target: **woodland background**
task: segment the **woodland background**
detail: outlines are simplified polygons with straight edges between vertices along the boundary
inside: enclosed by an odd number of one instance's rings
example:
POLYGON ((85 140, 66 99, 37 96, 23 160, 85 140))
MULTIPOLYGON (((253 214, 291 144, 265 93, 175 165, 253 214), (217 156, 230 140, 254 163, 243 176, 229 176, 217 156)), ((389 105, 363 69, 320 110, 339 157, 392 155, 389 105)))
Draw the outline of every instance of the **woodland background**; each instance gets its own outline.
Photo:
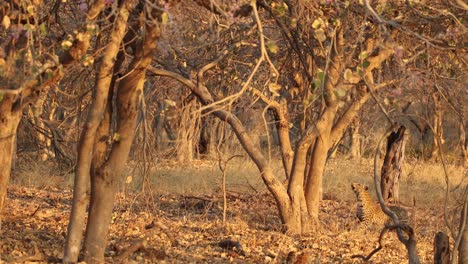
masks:
MULTIPOLYGON (((462 1, 286 1, 198 0, 174 1, 102 0, 91 1, 9 0, 0 3, 0 208, 1 233, 0 260, 13 263, 30 261, 75 263, 78 259, 91 263, 112 262, 156 262, 317 263, 359 263, 350 256, 369 253, 377 243, 379 230, 359 230, 355 212, 355 199, 350 187, 351 182, 366 183, 374 196, 373 161, 376 148, 385 153, 385 144, 378 144, 390 126, 406 126, 405 154, 400 181, 400 202, 407 207, 413 220, 420 263, 433 263, 433 238, 440 230, 450 235, 451 263, 468 261, 468 245, 466 231, 468 162, 467 15, 468 5, 462 1), (243 246, 234 250, 219 244, 227 239, 243 246)), ((409 257, 393 233, 387 236, 384 249, 371 259, 376 263, 403 263, 409 257)))

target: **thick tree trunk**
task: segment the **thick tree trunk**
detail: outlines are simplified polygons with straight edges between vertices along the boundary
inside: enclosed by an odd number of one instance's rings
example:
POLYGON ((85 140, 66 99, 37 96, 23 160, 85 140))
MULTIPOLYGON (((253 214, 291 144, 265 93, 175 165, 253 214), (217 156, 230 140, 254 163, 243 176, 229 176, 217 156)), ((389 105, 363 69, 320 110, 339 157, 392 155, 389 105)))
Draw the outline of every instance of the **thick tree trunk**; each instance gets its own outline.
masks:
POLYGON ((6 196, 7 188, 11 173, 12 160, 15 148, 17 128, 21 119, 21 109, 17 109, 14 104, 18 103, 14 95, 7 95, 5 94, 0 102, 0 225, 2 220, 2 214, 6 196))
POLYGON ((114 143, 108 159, 101 168, 98 168, 91 182, 91 199, 89 217, 86 231, 84 255, 86 263, 99 263, 104 262, 104 254, 107 238, 108 229, 112 216, 115 195, 117 191, 118 183, 129 153, 135 132, 136 120, 138 112, 139 98, 141 94, 143 86, 143 80, 139 81, 137 79, 137 83, 129 82, 119 89, 134 89, 131 87, 136 87, 135 91, 121 93, 119 90, 118 98, 119 102, 118 106, 119 110, 117 134, 121 136, 114 143))
MULTIPOLYGON (((88 263, 103 263, 109 225, 111 221, 114 201, 121 173, 124 169, 131 147, 134 137, 140 103, 143 92, 146 70, 151 61, 153 52, 156 47, 156 41, 160 33, 158 22, 148 19, 148 25, 144 41, 138 46, 134 46, 136 54, 125 75, 126 77, 121 80, 117 92, 117 128, 116 135, 119 135, 114 140, 108 159, 96 172, 91 181, 91 199, 90 208, 84 246, 84 260, 88 263)), ((151 17, 156 17, 161 14, 157 15, 153 13, 151 17)))
POLYGON ((382 167, 381 176, 381 187, 383 198, 385 202, 391 201, 395 203, 399 203, 399 181, 401 173, 401 169, 404 158, 405 145, 406 141, 405 138, 405 134, 406 128, 402 125, 397 132, 393 132, 389 135, 387 143, 387 148, 386 153, 382 167))
POLYGON ((130 10, 134 7, 135 1, 128 1, 123 5, 115 22, 114 30, 111 34, 109 43, 106 48, 96 79, 96 89, 93 94, 93 100, 87 120, 80 138, 76 170, 74 184, 73 201, 64 256, 64 263, 77 263, 79 255, 84 227, 89 193, 91 164, 93 157, 96 132, 102 120, 108 98, 109 90, 113 74, 114 63, 127 27, 127 22, 130 10))

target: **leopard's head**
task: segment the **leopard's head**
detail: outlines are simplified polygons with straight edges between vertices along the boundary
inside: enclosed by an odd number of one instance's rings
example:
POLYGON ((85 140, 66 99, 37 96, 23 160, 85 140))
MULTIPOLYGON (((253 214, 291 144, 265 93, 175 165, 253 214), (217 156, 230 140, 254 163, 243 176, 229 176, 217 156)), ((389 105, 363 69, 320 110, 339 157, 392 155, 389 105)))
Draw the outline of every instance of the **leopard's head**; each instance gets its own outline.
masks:
POLYGON ((363 184, 357 183, 352 183, 351 185, 352 189, 355 193, 358 196, 361 192, 366 191, 368 190, 368 186, 363 184))

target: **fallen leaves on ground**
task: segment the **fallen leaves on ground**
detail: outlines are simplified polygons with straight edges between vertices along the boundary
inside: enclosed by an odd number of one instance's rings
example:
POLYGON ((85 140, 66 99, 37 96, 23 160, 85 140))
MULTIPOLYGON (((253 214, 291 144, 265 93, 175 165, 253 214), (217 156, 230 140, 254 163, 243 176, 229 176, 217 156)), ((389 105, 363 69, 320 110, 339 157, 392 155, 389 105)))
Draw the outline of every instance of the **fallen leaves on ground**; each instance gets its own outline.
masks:
MULTIPOLYGON (((321 229, 319 233, 311 236, 294 237, 283 235, 274 200, 267 194, 228 195, 227 224, 222 224, 222 199, 218 197, 150 196, 146 194, 119 193, 116 202, 105 259, 110 263, 120 260, 129 263, 285 263, 288 259, 295 258, 296 263, 363 263, 350 257, 356 254, 368 255, 377 245, 379 230, 360 231, 355 216, 355 205, 350 202, 335 200, 324 200, 321 209, 321 229), (243 250, 229 249, 224 241, 228 241, 243 250)), ((8 263, 49 263, 60 262, 63 254, 72 194, 71 190, 49 188, 43 189, 10 186, 2 225, 0 259, 8 263)), ((440 215, 431 211, 418 209, 416 230, 418 242, 418 251, 423 263, 432 263, 432 240, 439 227, 443 229, 443 222, 440 215)), ((405 248, 398 240, 395 234, 386 234, 384 241, 385 247, 371 259, 371 263, 403 263, 407 261, 405 248)))

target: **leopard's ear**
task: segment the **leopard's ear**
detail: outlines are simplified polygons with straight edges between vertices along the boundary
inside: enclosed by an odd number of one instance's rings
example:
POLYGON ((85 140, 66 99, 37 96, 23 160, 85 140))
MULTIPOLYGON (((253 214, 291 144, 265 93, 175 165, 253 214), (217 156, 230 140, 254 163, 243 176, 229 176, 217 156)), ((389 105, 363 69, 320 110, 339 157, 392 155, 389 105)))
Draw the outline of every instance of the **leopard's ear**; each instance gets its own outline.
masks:
POLYGON ((367 189, 368 191, 368 186, 367 185, 364 186, 366 191, 367 189))

